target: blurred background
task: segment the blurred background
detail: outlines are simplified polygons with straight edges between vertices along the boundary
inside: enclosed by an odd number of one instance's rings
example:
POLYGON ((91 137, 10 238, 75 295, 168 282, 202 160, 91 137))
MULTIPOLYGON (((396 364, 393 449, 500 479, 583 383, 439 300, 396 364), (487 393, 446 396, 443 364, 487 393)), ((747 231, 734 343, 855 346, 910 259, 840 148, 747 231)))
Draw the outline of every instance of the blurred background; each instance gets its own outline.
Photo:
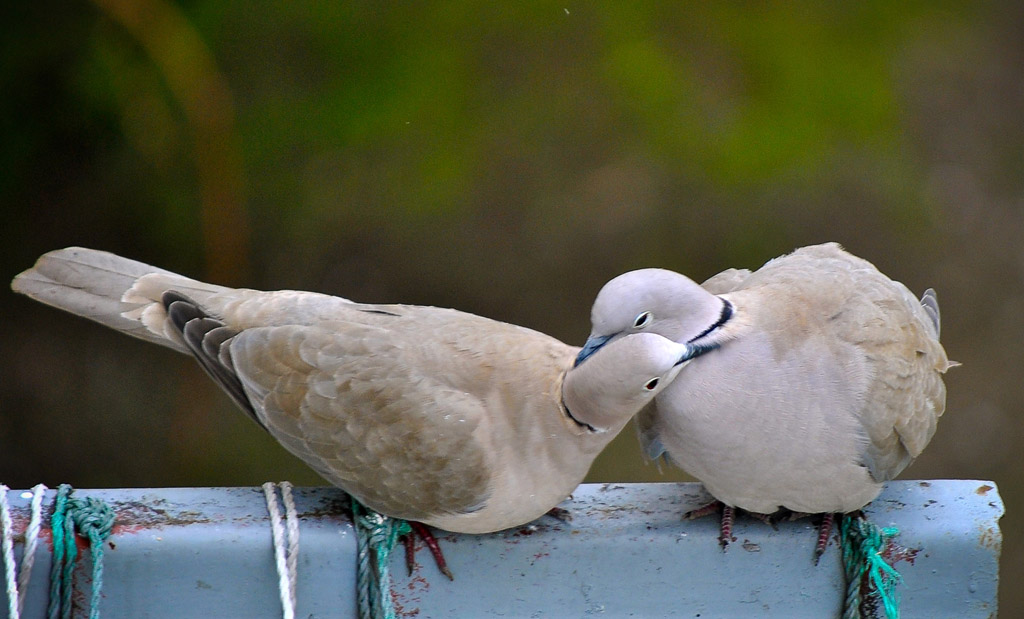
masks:
MULTIPOLYGON (((170 2, 166 0, 39 1, 0 8, 0 196, 3 224, 0 271, 6 282, 48 250, 75 244, 104 249, 216 283, 256 288, 317 290, 363 301, 447 306, 534 328, 579 346, 589 331, 589 306, 604 281, 631 268, 659 265, 701 280, 727 267, 755 267, 798 246, 835 240, 918 292, 935 286, 942 301, 944 347, 962 366, 947 374, 948 406, 933 442, 903 477, 995 479, 1005 500, 1002 611, 1024 614, 1024 538, 1017 515, 1023 507, 1021 352, 1024 305, 1024 3, 889 2, 719 5, 701 3, 429 2, 389 9, 376 2, 170 2)), ((80 487, 251 485, 280 478, 311 486, 324 483, 237 411, 191 360, 18 297, 4 287, 0 302, 0 480, 14 488, 68 482, 80 487)), ((685 475, 643 464, 629 428, 595 464, 590 481, 682 480, 685 475)))

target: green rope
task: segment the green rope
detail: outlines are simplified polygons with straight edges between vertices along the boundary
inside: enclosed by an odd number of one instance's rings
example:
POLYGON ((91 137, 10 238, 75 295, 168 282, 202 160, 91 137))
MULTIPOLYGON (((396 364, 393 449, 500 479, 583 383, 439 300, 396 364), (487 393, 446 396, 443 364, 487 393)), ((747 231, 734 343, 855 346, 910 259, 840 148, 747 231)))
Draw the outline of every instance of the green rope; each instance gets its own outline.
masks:
POLYGON ((364 507, 356 499, 352 498, 352 509, 358 549, 357 558, 357 600, 360 619, 394 619, 396 616, 391 597, 391 580, 389 566, 390 554, 400 537, 410 531, 411 527, 405 520, 388 517, 364 507))
POLYGON ((898 573, 881 555, 891 538, 898 534, 898 529, 891 527, 882 529, 871 523, 861 514, 847 514, 842 517, 841 530, 841 544, 847 588, 843 619, 859 619, 863 617, 876 617, 880 605, 889 619, 899 619, 899 597, 895 589, 902 579, 898 573))
POLYGON ((56 619, 61 613, 61 608, 67 608, 65 616, 70 615, 71 601, 71 574, 77 550, 73 538, 73 532, 66 531, 66 526, 71 523, 65 517, 67 498, 70 492, 70 486, 65 483, 59 486, 51 519, 53 550, 50 579, 50 601, 47 615, 48 619, 56 619), (71 537, 70 547, 65 541, 65 537, 71 537))
POLYGON ((71 498, 72 486, 62 483, 58 489, 51 521, 54 553, 51 571, 50 597, 47 619, 70 619, 72 608, 73 569, 77 553, 75 531, 89 540, 91 558, 93 567, 92 576, 92 588, 89 619, 98 619, 103 577, 103 543, 110 534, 114 523, 114 512, 105 502, 92 498, 71 498))

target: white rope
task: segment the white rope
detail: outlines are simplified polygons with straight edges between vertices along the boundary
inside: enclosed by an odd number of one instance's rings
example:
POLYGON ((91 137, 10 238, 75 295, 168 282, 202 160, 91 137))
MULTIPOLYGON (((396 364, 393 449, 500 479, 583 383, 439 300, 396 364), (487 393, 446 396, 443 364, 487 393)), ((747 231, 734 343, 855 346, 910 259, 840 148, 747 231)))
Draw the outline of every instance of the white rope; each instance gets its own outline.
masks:
POLYGON ((19 619, 24 607, 25 598, 35 557, 40 528, 43 496, 47 488, 44 484, 38 484, 33 488, 30 520, 24 535, 24 547, 20 571, 16 582, 15 577, 16 567, 13 549, 13 526, 7 494, 9 487, 0 483, 0 529, 2 529, 2 550, 8 606, 8 619, 19 619))
POLYGON ((292 484, 286 481, 280 483, 283 501, 285 506, 288 537, 287 566, 289 577, 289 589, 290 599, 293 606, 296 602, 297 563, 299 546, 299 537, 298 518, 292 494, 292 484))
POLYGON ((42 502, 47 486, 41 483, 35 486, 32 490, 31 514, 30 521, 25 533, 25 541, 18 581, 18 588, 21 593, 19 600, 19 613, 23 610, 31 572, 33 568, 41 523, 42 502))
POLYGON ((266 482, 263 487, 271 520, 275 558, 279 579, 279 591, 282 604, 284 619, 294 619, 296 602, 296 578, 299 535, 297 515, 291 491, 292 485, 288 482, 280 482, 283 500, 285 504, 287 524, 287 550, 285 546, 285 527, 282 523, 274 483, 266 482))
POLYGON ((8 607, 8 619, 16 619, 20 616, 19 609, 19 597, 15 574, 16 569, 13 550, 13 526, 7 498, 7 493, 9 489, 6 485, 0 484, 0 529, 2 529, 2 553, 3 557, 8 607))

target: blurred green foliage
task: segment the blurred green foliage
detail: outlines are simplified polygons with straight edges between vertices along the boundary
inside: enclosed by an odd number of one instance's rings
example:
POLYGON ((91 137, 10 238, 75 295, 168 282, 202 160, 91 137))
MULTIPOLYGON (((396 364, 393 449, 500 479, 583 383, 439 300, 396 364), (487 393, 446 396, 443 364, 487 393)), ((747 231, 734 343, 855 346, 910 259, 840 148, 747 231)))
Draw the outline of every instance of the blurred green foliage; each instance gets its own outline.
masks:
MULTIPOLYGON (((630 268, 662 265, 701 279, 729 266, 752 267, 798 246, 835 239, 918 291, 934 285, 942 298, 946 349, 965 366, 949 373, 949 407, 935 440, 908 475, 996 479, 1014 519, 1022 504, 1020 434, 1024 396, 1017 386, 1024 303, 1024 122, 1023 10, 1016 2, 684 3, 433 2, 388 6, 370 2, 189 2, 109 0, 63 3, 45 0, 0 8, 0 186, 5 232, 0 264, 11 277, 48 249, 76 244, 110 250, 197 277, 248 287, 313 289, 361 300, 449 306, 525 325, 580 344, 589 330, 589 306, 601 283, 630 268)), ((0 380, 0 479, 11 486, 66 482, 82 486, 245 484, 287 476, 300 483, 322 483, 230 407, 189 361, 6 294, 0 302, 5 363, 0 380)), ((643 465, 629 429, 595 465, 592 480, 682 479, 682 474, 643 465)), ((1024 572, 1021 527, 1008 526, 1002 574, 1008 583, 1024 572)), ((1003 590, 1003 612, 1024 607, 1024 593, 1003 590)))

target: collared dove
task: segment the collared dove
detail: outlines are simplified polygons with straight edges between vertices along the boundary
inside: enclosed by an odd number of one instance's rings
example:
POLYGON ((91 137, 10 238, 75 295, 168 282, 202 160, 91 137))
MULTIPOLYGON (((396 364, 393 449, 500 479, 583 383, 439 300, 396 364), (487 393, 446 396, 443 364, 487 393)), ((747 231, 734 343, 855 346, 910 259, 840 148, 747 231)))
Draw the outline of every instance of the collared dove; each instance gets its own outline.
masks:
MULTIPOLYGON (((688 345, 692 362, 636 419, 645 452, 652 459, 662 455, 699 480, 723 508, 722 545, 729 541, 733 507, 759 516, 786 510, 798 514, 825 514, 818 555, 826 546, 833 514, 857 511, 877 496, 883 482, 894 478, 926 447, 946 406, 942 374, 952 365, 939 342, 939 311, 935 293, 929 289, 919 301, 903 284, 889 279, 868 262, 844 251, 837 243, 806 247, 770 261, 755 272, 732 269, 716 275, 700 286, 680 274, 660 269, 644 269, 623 274, 604 285, 592 309, 593 330, 577 360, 578 368, 594 352, 628 334, 651 331, 688 345)), ((694 517, 712 509, 694 510, 694 517)))
POLYGON ((205 283, 105 252, 79 248, 51 251, 11 283, 14 291, 129 334, 194 356, 231 398, 290 451, 327 479, 376 512, 456 532, 483 533, 509 528, 539 518, 567 497, 583 479, 597 453, 681 370, 686 347, 654 334, 625 339, 577 369, 571 367, 579 349, 532 330, 449 309, 401 305, 368 305, 313 292, 233 289, 205 283))

